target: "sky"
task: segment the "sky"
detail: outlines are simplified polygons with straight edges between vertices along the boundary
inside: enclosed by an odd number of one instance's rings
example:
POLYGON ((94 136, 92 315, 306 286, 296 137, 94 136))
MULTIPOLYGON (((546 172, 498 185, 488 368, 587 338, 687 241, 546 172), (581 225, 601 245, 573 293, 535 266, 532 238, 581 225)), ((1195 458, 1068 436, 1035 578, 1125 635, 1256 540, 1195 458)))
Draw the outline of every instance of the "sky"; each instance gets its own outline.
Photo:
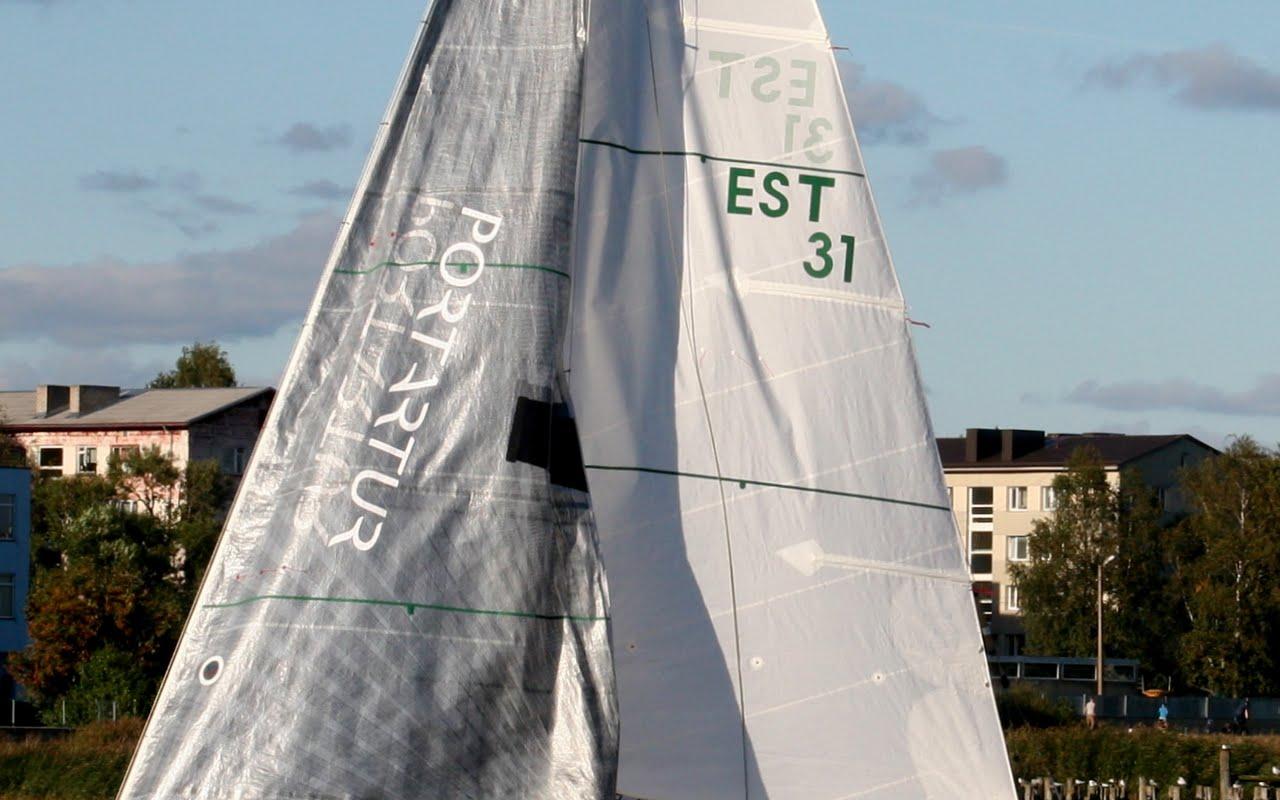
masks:
MULTIPOLYGON (((1277 361, 1280 228, 1280 2, 1046 2, 821 1, 834 44, 843 47, 841 67, 870 178, 912 317, 931 326, 914 328, 930 408, 940 436, 982 426, 1134 433, 1191 433, 1216 446, 1241 433, 1280 443, 1280 365, 1277 361)), ((275 384, 282 370, 426 1, 246 0, 0 0, 0 389, 54 382, 141 386, 192 341, 214 339, 227 348, 243 383, 275 384)))

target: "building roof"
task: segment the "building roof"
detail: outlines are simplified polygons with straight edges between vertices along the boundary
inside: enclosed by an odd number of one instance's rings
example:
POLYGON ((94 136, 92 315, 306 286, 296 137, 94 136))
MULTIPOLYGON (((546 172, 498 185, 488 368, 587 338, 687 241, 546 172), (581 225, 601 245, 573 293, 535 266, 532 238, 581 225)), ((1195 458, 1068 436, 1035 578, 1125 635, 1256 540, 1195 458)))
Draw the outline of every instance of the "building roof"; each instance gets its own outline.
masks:
POLYGON ((1006 458, 998 449, 994 454, 974 460, 966 460, 966 437, 938 438, 937 443, 941 460, 945 469, 1055 469, 1064 467, 1074 451, 1084 447, 1092 447, 1098 454, 1105 467, 1119 467, 1182 440, 1188 440, 1211 452, 1216 452, 1213 448, 1186 434, 1150 435, 1131 435, 1100 433, 1079 434, 1047 434, 1043 446, 1012 458, 1006 458))
POLYGON ((271 395, 275 390, 265 387, 234 387, 226 388, 150 389, 122 395, 119 400, 97 410, 81 414, 74 413, 64 408, 42 417, 36 415, 36 391, 0 392, 0 415, 4 420, 0 427, 12 430, 35 430, 152 427, 185 427, 207 417, 263 395, 271 395))

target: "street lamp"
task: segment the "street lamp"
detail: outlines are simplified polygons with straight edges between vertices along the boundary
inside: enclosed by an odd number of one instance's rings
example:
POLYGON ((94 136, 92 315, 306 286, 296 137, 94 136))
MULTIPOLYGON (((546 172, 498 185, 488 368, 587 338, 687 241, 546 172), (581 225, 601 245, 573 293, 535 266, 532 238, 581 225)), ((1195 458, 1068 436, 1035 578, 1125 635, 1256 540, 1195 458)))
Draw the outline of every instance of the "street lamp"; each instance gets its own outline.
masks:
POLYGON ((1097 573, 1097 641, 1096 664, 1096 695, 1100 697, 1103 693, 1103 567, 1115 560, 1117 555, 1112 554, 1098 564, 1097 573))

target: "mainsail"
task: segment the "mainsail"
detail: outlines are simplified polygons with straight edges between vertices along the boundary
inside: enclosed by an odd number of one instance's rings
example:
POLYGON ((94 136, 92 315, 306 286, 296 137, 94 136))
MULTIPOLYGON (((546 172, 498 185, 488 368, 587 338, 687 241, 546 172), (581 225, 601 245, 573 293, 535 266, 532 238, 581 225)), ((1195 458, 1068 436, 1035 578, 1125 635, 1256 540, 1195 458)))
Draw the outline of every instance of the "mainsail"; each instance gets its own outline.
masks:
POLYGON ((573 425, 562 382, 585 20, 580 0, 515 3, 498 0, 436 0, 424 22, 184 635, 120 794, 124 798, 601 798, 613 792, 616 733, 605 589, 573 425))
POLYGON ((592 5, 582 128, 571 351, 572 386, 611 591, 621 726, 619 793, 656 800, 840 800, 847 798, 986 800, 1014 795, 974 608, 918 377, 904 302, 886 247, 821 16, 812 0, 650 0, 592 5))

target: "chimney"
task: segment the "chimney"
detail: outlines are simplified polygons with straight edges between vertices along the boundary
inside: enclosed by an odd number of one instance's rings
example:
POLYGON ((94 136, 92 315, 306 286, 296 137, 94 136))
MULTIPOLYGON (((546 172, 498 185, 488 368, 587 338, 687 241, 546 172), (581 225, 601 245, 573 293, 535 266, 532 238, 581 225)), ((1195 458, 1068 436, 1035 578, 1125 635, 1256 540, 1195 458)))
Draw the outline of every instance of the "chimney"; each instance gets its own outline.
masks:
POLYGON ((74 414, 88 414, 102 409, 119 401, 120 397, 120 387, 112 386, 76 385, 70 388, 69 411, 74 414))
POLYGON ((35 411, 36 417, 46 417, 64 410, 68 407, 70 398, 70 387, 62 385, 39 385, 36 390, 36 406, 35 411))
POLYGON ((1010 462, 1044 447, 1046 438, 1044 431, 1010 429, 1001 431, 1001 461, 1010 462))
POLYGON ((966 429, 966 439, 965 462, 976 462, 1001 453, 1001 433, 999 429, 966 429))

